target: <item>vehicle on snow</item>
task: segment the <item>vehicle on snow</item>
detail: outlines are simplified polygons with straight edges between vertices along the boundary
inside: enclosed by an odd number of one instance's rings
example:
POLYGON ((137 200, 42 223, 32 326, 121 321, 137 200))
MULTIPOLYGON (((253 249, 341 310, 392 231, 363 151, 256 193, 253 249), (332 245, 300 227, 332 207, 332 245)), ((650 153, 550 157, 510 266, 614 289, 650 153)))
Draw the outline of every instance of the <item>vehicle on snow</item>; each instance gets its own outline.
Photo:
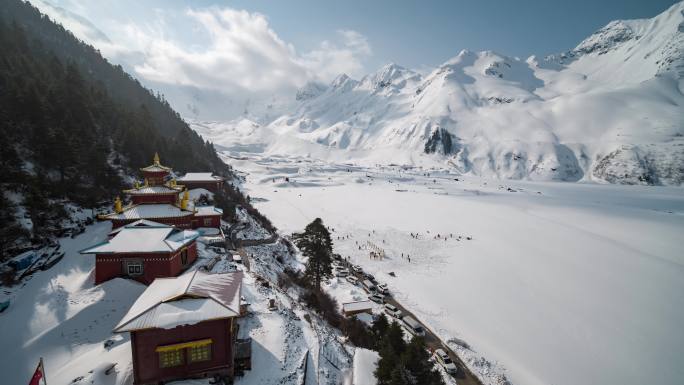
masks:
POLYGON ((378 284, 377 287, 377 291, 382 294, 387 295, 389 294, 389 292, 388 288, 386 284, 378 284))
POLYGON ((374 284, 377 284, 377 281, 374 276, 369 273, 363 273, 363 275, 366 279, 370 281, 374 284))
POLYGON ((391 304, 385 304, 384 307, 384 311, 389 315, 395 318, 400 319, 403 317, 402 312, 395 306, 391 304))
POLYGON ((342 278, 350 276, 348 270, 338 270, 335 275, 336 277, 340 277, 342 278))
POLYGON ((421 324, 414 318, 411 316, 407 316, 402 319, 404 325, 409 332, 414 335, 420 336, 424 336, 425 334, 425 330, 421 324))
POLYGON ((350 275, 346 277, 346 280, 350 283, 356 286, 360 283, 359 282, 358 278, 352 275, 350 275))
POLYGON ((375 294, 371 294, 368 298, 370 298, 368 299, 379 304, 383 304, 384 303, 384 299, 383 297, 379 295, 374 293, 375 294))
POLYGON ((370 280, 367 279, 362 282, 362 283, 364 290, 369 293, 373 293, 376 291, 376 287, 375 286, 370 280))
POLYGON ((458 372, 458 368, 448 355, 443 349, 439 348, 435 350, 433 355, 436 361, 448 374, 454 375, 458 372))

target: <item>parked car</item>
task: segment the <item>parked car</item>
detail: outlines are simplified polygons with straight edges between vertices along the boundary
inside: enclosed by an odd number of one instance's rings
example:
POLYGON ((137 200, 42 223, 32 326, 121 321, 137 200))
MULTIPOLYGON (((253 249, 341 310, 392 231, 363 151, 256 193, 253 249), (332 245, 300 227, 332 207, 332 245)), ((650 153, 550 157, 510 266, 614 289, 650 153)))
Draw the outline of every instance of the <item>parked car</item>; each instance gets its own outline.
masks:
POLYGON ((409 332, 414 335, 420 336, 424 336, 425 334, 425 330, 421 324, 414 318, 411 316, 407 316, 402 319, 404 325, 409 332))
POLYGON ((377 287, 377 291, 382 294, 384 295, 388 295, 389 293, 389 292, 388 288, 386 284, 378 284, 377 287))
POLYGON ((347 270, 338 270, 335 275, 337 277, 341 277, 341 278, 350 276, 349 275, 349 271, 347 270))
POLYGON ((379 295, 374 293, 375 294, 371 294, 368 298, 370 298, 368 299, 379 304, 383 304, 384 303, 384 299, 383 297, 379 295))
POLYGON ((352 275, 350 275, 346 277, 346 280, 350 283, 356 286, 358 286, 359 283, 358 278, 352 275))
POLYGON ((385 304, 384 307, 384 311, 389 315, 395 318, 400 319, 401 319, 403 315, 401 311, 396 306, 389 304, 385 304))
POLYGON ((453 375, 457 374, 458 368, 444 350, 438 347, 435 351, 433 356, 438 364, 443 367, 445 371, 449 374, 453 375))
POLYGON ((364 290, 368 293, 374 293, 376 292, 376 288, 374 284, 369 280, 365 279, 362 283, 364 290))
POLYGON ((353 265, 352 268, 352 270, 356 273, 362 273, 362 269, 361 266, 357 265, 353 265))
POLYGON ((365 278, 375 284, 377 284, 377 282, 374 276, 369 273, 365 273, 363 274, 365 278))

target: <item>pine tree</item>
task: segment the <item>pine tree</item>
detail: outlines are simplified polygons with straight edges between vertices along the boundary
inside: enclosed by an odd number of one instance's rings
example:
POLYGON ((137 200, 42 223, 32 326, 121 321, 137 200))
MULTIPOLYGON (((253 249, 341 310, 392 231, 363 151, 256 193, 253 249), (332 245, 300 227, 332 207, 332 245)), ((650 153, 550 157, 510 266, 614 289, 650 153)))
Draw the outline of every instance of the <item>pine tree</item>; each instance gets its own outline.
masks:
POLYGON ((17 222, 15 216, 15 207, 11 202, 7 200, 1 186, 0 189, 0 262, 4 261, 9 256, 5 254, 8 248, 12 246, 16 241, 28 235, 27 232, 17 222))
POLYGON ((378 381, 378 385, 391 385, 392 377, 398 375, 393 373, 397 367, 401 364, 400 358, 406 348, 406 344, 403 338, 403 332, 400 325, 395 322, 391 322, 379 343, 379 352, 380 358, 376 369, 374 373, 378 381))
POLYGON ((407 346, 401 358, 401 365, 406 368, 411 375, 412 378, 419 379, 419 381, 413 384, 430 385, 442 385, 444 384, 440 373, 434 368, 434 364, 430 360, 430 356, 426 348, 424 341, 421 337, 414 336, 407 346))
POLYGON ((329 233, 320 218, 316 218, 315 220, 306 226, 304 232, 292 234, 294 242, 302 252, 304 256, 308 258, 305 271, 305 277, 313 281, 313 286, 320 291, 320 285, 323 279, 331 277, 332 275, 331 257, 333 244, 329 233))
POLYGON ((372 324, 371 330, 375 337, 376 341, 380 341, 385 338, 390 325, 385 315, 381 314, 372 324))

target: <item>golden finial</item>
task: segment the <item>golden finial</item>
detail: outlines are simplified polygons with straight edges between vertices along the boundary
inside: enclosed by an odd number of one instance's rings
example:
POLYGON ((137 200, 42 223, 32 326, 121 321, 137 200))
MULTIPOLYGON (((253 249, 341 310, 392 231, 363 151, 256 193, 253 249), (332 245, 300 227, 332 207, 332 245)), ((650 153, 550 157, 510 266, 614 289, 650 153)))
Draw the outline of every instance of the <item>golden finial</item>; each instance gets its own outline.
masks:
POLYGON ((154 159, 154 163, 155 165, 159 165, 160 164, 160 160, 159 156, 157 152, 155 152, 154 159))
POLYGON ((123 211, 121 198, 117 196, 114 203, 115 203, 115 212, 118 214, 122 213, 123 211))
POLYGON ((137 179, 135 182, 135 189, 140 189, 141 186, 139 181, 137 179))
POLYGON ((184 192, 183 197, 181 201, 181 209, 186 210, 187 210, 189 199, 189 193, 187 189, 184 192))

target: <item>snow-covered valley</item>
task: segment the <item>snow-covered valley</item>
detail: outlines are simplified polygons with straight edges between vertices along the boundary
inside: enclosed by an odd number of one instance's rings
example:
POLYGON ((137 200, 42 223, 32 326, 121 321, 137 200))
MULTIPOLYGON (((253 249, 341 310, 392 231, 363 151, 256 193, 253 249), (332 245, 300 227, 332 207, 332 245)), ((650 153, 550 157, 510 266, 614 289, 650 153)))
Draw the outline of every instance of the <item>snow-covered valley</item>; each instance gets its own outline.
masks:
POLYGON ((448 170, 404 169, 397 167, 364 167, 293 158, 247 156, 243 153, 226 161, 247 173, 245 187, 256 206, 285 234, 300 230, 316 216, 334 229, 335 250, 385 281, 397 300, 414 310, 417 316, 445 340, 458 337, 504 372, 514 384, 639 384, 644 383, 677 384, 684 374, 678 360, 684 353, 684 336, 679 329, 684 319, 684 260, 680 249, 684 226, 684 192, 679 188, 601 185, 577 183, 506 181, 461 176, 448 170), (358 247, 368 241, 386 250, 387 258, 382 261, 368 259, 368 251, 358 247))

